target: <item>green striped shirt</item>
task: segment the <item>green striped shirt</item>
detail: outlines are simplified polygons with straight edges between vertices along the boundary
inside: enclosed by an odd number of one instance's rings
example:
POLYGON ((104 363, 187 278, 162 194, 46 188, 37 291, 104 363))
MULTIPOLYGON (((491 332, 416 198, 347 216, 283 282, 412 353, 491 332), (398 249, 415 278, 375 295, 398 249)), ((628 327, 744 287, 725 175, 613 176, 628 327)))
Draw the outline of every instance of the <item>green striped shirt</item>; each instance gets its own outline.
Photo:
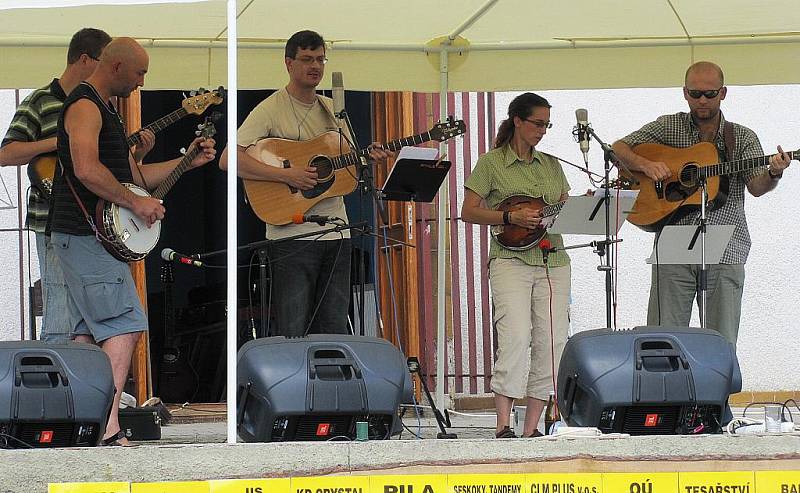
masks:
MULTIPOLYGON (((558 202, 561 195, 568 192, 570 188, 559 162, 551 156, 534 150, 531 161, 521 160, 509 145, 488 152, 479 158, 475 167, 465 182, 465 186, 483 198, 490 209, 496 209, 501 202, 510 196, 521 195, 539 198, 550 204, 558 202)), ((489 258, 517 258, 529 265, 544 265, 540 248, 532 248, 525 251, 514 251, 504 248, 493 238, 490 247, 489 258)), ((548 265, 552 267, 561 267, 569 264, 569 258, 565 251, 557 251, 549 255, 548 265)), ((547 234, 553 247, 563 247, 563 242, 561 235, 547 234)))
MULTIPOLYGON (((3 140, 2 145, 12 142, 34 142, 56 136, 58 119, 66 96, 56 78, 48 85, 34 91, 20 103, 3 140)), ((46 227, 49 204, 47 200, 38 189, 32 186, 28 200, 27 227, 37 232, 44 233, 46 227)))

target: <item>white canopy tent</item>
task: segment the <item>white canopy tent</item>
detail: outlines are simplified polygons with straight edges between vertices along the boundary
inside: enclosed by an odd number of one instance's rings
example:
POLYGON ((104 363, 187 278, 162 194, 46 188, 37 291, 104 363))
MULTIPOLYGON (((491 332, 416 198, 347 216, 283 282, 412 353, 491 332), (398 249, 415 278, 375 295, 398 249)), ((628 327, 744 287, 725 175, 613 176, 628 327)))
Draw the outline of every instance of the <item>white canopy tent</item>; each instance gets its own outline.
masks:
MULTIPOLYGON (((571 88, 659 87, 682 85, 682 73, 693 60, 713 60, 724 66, 729 84, 794 83, 800 81, 800 67, 793 63, 800 53, 800 32, 787 30, 785 26, 800 25, 800 13, 793 0, 768 0, 758 3, 742 0, 571 0, 450 0, 393 2, 373 0, 304 1, 282 0, 181 0, 155 4, 150 0, 0 0, 0 88, 37 87, 61 69, 70 35, 84 26, 101 28, 113 35, 133 36, 149 49, 151 60, 147 89, 169 89, 224 85, 233 93, 240 88, 278 88, 287 82, 282 60, 285 39, 299 29, 314 29, 329 41, 330 67, 345 74, 348 89, 381 91, 396 90, 431 92, 571 88)), ((235 153, 231 157, 228 187, 229 266, 236 262, 235 153)), ((439 349, 437 399, 443 402, 444 283, 439 283, 438 302, 439 349)), ((235 402, 235 320, 228 321, 228 402, 235 402)), ((228 442, 235 442, 235 406, 228 406, 228 442)), ((441 192, 439 219, 443 224, 447 207, 446 185, 441 192)), ((444 249, 439 249, 438 279, 444 279, 444 249)), ((229 107, 229 128, 235 127, 235 106, 229 107)), ((236 286, 236 269, 229 269, 229 287, 236 286)), ((445 244, 445 229, 439 228, 439 244, 445 244)), ((228 302, 235 303, 235 293, 229 288, 228 302)))
MULTIPOLYGON (((449 49, 448 88, 453 91, 570 88, 654 87, 679 86, 682 72, 692 60, 712 59, 721 63, 733 84, 791 83, 800 80, 800 66, 795 64, 800 46, 800 32, 789 29, 800 24, 800 11, 793 0, 603 0, 450 0, 390 2, 386 0, 305 0, 238 0, 236 4, 239 34, 240 88, 278 87, 286 82, 281 60, 284 40, 299 28, 317 29, 330 43, 331 66, 344 73, 348 89, 436 91, 440 90, 439 50, 449 49), (456 35, 451 47, 446 36, 456 35)), ((84 26, 100 27, 112 35, 132 35, 147 45, 153 61, 147 83, 149 90, 225 85, 227 29, 225 0, 168 2, 143 6, 144 0, 61 0, 0 0, 0 55, 5 70, 0 71, 0 88, 36 87, 64 62, 63 49, 72 33, 84 26), (80 3, 139 3, 135 5, 90 5, 55 8, 19 8, 34 5, 72 5, 80 3)))

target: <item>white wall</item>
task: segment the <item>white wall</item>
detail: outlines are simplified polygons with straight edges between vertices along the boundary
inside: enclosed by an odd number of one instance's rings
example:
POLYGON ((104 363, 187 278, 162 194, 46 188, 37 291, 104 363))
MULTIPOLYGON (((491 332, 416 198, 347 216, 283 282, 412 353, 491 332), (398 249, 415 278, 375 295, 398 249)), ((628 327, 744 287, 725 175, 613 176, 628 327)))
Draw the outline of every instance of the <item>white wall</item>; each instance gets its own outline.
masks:
MULTIPOLYGON (((17 232, 0 232, 0 340, 19 340, 21 324, 19 283, 21 277, 26 288, 24 314, 26 339, 29 332, 27 287, 39 278, 38 261, 33 233, 23 232, 23 269, 21 274, 19 267, 19 237, 17 232), (28 240, 30 240, 30 258, 28 254, 28 240)), ((0 176, 3 180, 0 184, 0 229, 18 228, 18 187, 22 190, 22 201, 23 226, 26 212, 26 199, 28 180, 25 167, 21 168, 21 187, 19 187, 17 174, 20 167, 0 167, 0 176), (8 207, 9 197, 13 208, 8 207)), ((4 135, 15 111, 15 90, 0 90, 0 140, 4 135)), ((21 90, 20 101, 29 94, 31 90, 21 90)))
MULTIPOLYGON (((800 389, 800 373, 795 370, 795 358, 800 352, 800 328, 796 322, 800 307, 800 291, 793 261, 800 257, 800 243, 797 239, 797 217, 796 194, 800 193, 800 164, 794 161, 776 190, 760 198, 746 197, 746 211, 753 243, 746 269, 746 278, 738 350, 745 390, 800 389)), ((571 135, 576 108, 588 108, 590 123, 599 136, 610 143, 662 114, 687 110, 680 88, 576 91, 543 91, 539 93, 553 105, 551 116, 554 125, 538 148, 577 163, 582 163, 582 157, 571 135)), ((800 141, 797 134, 800 126, 795 103, 800 100, 800 86, 775 86, 729 87, 727 99, 721 104, 727 119, 749 126, 758 134, 765 152, 773 153, 779 143, 787 150, 794 150, 800 141)), ((619 252, 617 327, 645 325, 650 271, 644 260, 650 254, 653 235, 626 223, 619 234, 623 240, 619 252)), ((573 284, 572 324, 575 331, 605 327, 604 275, 596 270, 600 258, 588 249, 572 250, 573 284)), ((591 185, 580 171, 564 167, 574 193, 585 191, 591 185)), ((505 118, 508 104, 518 93, 499 93, 496 98, 497 122, 505 118)), ((590 153, 590 170, 603 174, 603 154, 593 142, 590 153)), ((584 243, 596 238, 567 236, 565 244, 584 243)), ((700 326, 695 313, 693 325, 700 326)))

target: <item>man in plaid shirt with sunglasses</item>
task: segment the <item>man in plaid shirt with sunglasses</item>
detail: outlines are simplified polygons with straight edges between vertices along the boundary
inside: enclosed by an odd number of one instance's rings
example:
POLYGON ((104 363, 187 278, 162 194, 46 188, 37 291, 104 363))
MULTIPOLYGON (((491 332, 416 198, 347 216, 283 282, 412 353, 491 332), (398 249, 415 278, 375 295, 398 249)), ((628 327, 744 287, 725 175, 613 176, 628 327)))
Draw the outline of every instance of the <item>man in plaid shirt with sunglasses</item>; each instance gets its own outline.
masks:
MULTIPOLYGON (((778 153, 770 157, 768 167, 757 168, 730 175, 728 197, 724 204, 713 210, 707 210, 707 225, 734 225, 735 229, 719 264, 707 266, 707 314, 706 327, 717 330, 735 346, 738 334, 746 262, 751 243, 744 210, 745 189, 756 198, 776 188, 790 160, 789 156, 778 146, 778 153)), ((720 108, 721 101, 725 99, 727 90, 721 68, 710 62, 696 62, 687 69, 683 94, 691 111, 662 116, 613 144, 613 148, 619 158, 633 170, 641 172, 654 181, 666 181, 673 175, 666 163, 651 161, 633 151, 633 146, 644 143, 657 143, 679 148, 686 148, 702 142, 712 142, 717 148, 721 162, 727 161, 724 133, 726 122, 720 108)), ((689 326, 693 300, 699 296, 697 281, 701 265, 654 265, 652 269, 651 287, 647 321, 648 325, 689 326)), ((764 154, 756 134, 744 126, 732 123, 734 149, 729 153, 734 160, 762 157, 764 154)), ((688 210, 680 209, 668 219, 669 224, 694 225, 699 223, 699 207, 688 210)))

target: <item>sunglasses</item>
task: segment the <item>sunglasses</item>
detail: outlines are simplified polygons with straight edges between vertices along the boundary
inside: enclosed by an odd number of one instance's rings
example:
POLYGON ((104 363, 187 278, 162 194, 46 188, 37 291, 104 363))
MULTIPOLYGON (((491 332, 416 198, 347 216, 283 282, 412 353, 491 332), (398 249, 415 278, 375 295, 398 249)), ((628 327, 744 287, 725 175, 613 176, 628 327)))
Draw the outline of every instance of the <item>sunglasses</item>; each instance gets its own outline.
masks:
POLYGON ((552 128, 553 124, 551 122, 547 121, 537 120, 525 119, 524 121, 531 123, 535 126, 539 128, 545 128, 549 129, 552 128))
POLYGON ((702 96, 704 96, 708 99, 713 99, 718 95, 722 88, 712 90, 695 90, 687 89, 687 93, 690 97, 694 99, 698 99, 702 96))

